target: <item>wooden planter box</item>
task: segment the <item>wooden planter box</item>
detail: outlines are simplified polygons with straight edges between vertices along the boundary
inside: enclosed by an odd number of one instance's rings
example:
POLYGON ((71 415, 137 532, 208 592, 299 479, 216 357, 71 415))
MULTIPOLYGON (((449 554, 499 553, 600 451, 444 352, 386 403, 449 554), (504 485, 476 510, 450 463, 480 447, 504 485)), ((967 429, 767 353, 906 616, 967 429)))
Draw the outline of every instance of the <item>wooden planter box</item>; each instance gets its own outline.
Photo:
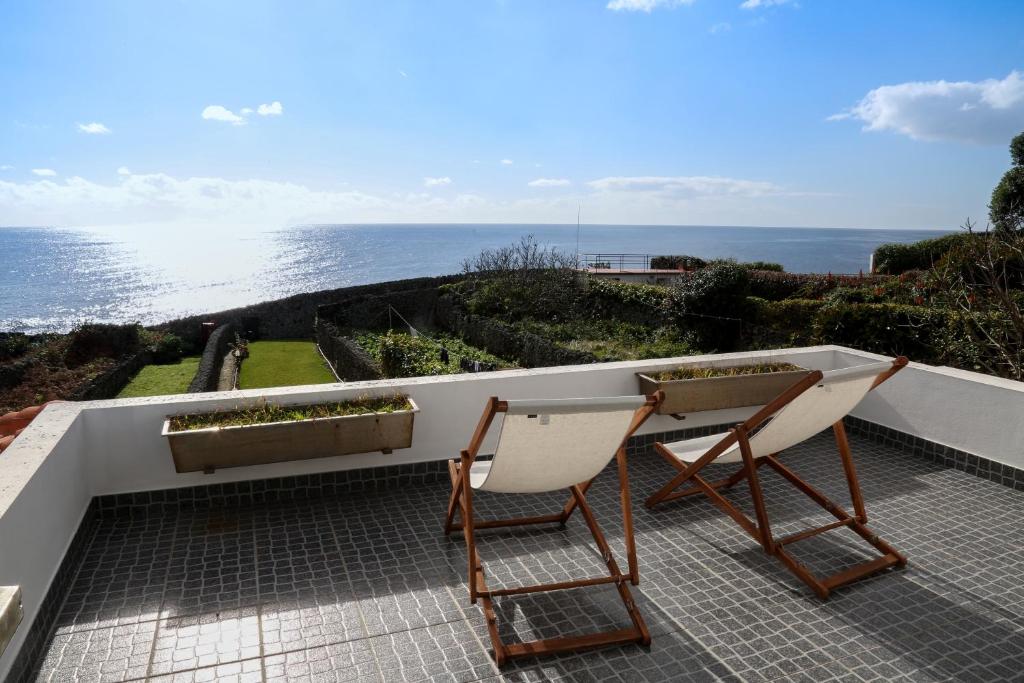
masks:
POLYGON ((770 373, 659 381, 641 373, 637 373, 641 393, 650 395, 659 390, 664 391, 665 397, 656 413, 660 414, 677 415, 696 412, 762 405, 766 404, 807 374, 808 370, 797 370, 770 373))
POLYGON ((410 398, 412 409, 401 411, 309 419, 305 420, 210 428, 184 431, 171 431, 169 417, 163 424, 162 435, 168 438, 176 469, 178 473, 201 471, 210 473, 219 468, 246 466, 379 451, 388 455, 392 450, 411 447, 414 416, 420 410, 410 398))

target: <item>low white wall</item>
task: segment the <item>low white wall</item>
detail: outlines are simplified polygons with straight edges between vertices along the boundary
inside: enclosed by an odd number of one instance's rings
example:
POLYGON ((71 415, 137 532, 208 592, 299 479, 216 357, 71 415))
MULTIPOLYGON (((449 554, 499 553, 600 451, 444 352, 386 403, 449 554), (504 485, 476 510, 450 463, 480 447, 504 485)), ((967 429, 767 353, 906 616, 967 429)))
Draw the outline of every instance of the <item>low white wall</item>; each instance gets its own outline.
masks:
POLYGON ((86 473, 79 406, 75 404, 56 404, 47 407, 0 457, 0 585, 16 585, 21 587, 24 618, 0 660, 0 679, 4 679, 35 617, 88 506, 92 493, 86 473))
MULTIPOLYGON (((852 413, 857 417, 1020 469, 1024 469, 1024 383, 952 368, 912 363, 866 398, 852 413)), ((836 362, 841 366, 886 357, 841 348, 837 349, 836 362)))
MULTIPOLYGON (((734 363, 742 360, 786 360, 811 368, 832 368, 836 352, 831 347, 781 352, 761 352, 508 371, 492 373, 215 393, 145 399, 93 402, 83 413, 91 486, 95 495, 151 490, 435 460, 457 457, 459 450, 466 447, 489 395, 505 399, 574 397, 637 394, 638 386, 635 373, 676 367, 682 362, 734 363), (219 470, 212 474, 194 473, 176 474, 166 440, 159 436, 162 422, 168 414, 229 408, 265 399, 296 404, 349 398, 370 392, 407 392, 421 409, 415 419, 413 446, 387 455, 373 453, 219 470)), ((743 420, 750 409, 695 414, 682 421, 656 415, 641 430, 646 433, 743 420)))
MULTIPOLYGON (((810 368, 826 370, 871 362, 882 357, 833 345, 768 352, 753 352, 428 378, 62 404, 49 406, 0 457, 0 585, 21 585, 26 617, 0 663, 0 680, 5 677, 92 496, 217 483, 450 458, 466 446, 488 396, 507 398, 547 398, 634 394, 637 390, 635 374, 695 363, 731 364, 744 361, 788 361, 810 368), (265 398, 286 403, 303 403, 357 396, 371 392, 407 392, 421 407, 415 423, 413 446, 386 456, 375 453, 221 470, 212 474, 175 474, 167 442, 160 435, 161 423, 168 414, 228 408, 265 398)), ((872 394, 853 412, 856 416, 1003 463, 1024 469, 1024 384, 967 372, 912 364, 872 394)), ((655 416, 640 432, 647 433, 741 421, 754 409, 690 414, 685 421, 655 416)))

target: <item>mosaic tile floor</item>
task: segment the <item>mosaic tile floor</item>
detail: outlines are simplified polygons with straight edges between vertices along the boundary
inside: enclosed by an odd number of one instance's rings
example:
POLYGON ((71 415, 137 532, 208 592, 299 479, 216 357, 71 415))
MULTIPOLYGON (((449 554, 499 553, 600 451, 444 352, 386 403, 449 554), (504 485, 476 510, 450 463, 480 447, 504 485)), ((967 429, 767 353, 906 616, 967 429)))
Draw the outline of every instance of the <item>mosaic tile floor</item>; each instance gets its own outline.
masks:
MULTIPOLYGON (((642 584, 633 592, 654 636, 650 649, 633 646, 493 666, 481 610, 467 601, 465 549, 460 536, 444 537, 441 523, 448 492, 446 484, 263 506, 100 520, 37 674, 39 680, 270 681, 564 680, 857 681, 1021 680, 1024 675, 1024 493, 851 436, 873 529, 910 557, 910 567, 847 587, 822 604, 705 499, 688 499, 647 512, 639 502, 671 475, 668 466, 652 455, 630 460, 642 584)), ((482 531, 479 546, 493 588, 604 573, 581 518, 573 518, 567 527, 482 531)), ((503 598, 496 605, 505 638, 526 639, 630 625, 612 587, 503 598)), ((838 501, 849 503, 831 436, 823 435, 783 455, 783 460, 838 501)), ((776 535, 785 534, 829 518, 767 468, 762 476, 776 535)), ((866 544, 842 530, 791 546, 810 567, 828 571, 868 556, 866 544)), ((474 501, 482 517, 546 513, 558 508, 565 497, 478 495, 474 501)), ((614 472, 606 471, 588 494, 600 522, 624 565, 614 472)), ((748 509, 746 491, 741 485, 727 495, 748 509)))

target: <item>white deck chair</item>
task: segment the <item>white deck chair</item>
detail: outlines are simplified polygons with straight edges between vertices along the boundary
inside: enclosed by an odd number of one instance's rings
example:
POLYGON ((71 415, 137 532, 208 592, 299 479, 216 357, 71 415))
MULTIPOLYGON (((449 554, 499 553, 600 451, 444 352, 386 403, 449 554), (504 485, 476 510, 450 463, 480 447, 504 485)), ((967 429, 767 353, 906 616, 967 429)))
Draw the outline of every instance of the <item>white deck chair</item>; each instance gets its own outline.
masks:
POLYGON ((813 371, 751 417, 726 433, 670 443, 655 443, 656 451, 680 472, 645 502, 647 507, 702 492, 762 545, 766 553, 777 556, 786 567, 824 599, 836 588, 893 566, 904 567, 907 559, 866 527, 867 517, 842 419, 873 389, 905 366, 908 359, 900 357, 891 362, 880 362, 825 372, 813 371), (777 460, 778 453, 812 437, 832 426, 855 512, 852 516, 777 460), (779 539, 773 538, 756 469, 766 463, 835 517, 838 521, 779 539), (820 579, 785 551, 785 545, 843 526, 849 527, 876 548, 883 556, 820 579), (757 520, 753 521, 718 493, 718 489, 731 487, 744 479, 748 480, 757 520), (743 464, 741 469, 726 479, 710 483, 698 475, 699 471, 711 462, 743 464), (680 491, 675 490, 687 481, 694 485, 680 491))
POLYGON ((627 582, 639 583, 626 463, 625 443, 655 410, 663 397, 660 391, 655 395, 572 399, 500 401, 497 397, 490 398, 467 449, 462 451, 460 461, 448 461, 452 487, 444 533, 461 528, 468 546, 470 602, 481 600, 496 662, 500 665, 512 657, 557 653, 631 642, 650 644, 649 632, 631 596, 627 582), (474 540, 475 529, 549 523, 564 525, 578 506, 608 569, 608 576, 505 589, 487 589, 484 571, 474 540), (494 597, 582 587, 614 583, 633 623, 630 628, 579 636, 506 644, 500 640, 492 603, 494 597), (585 497, 591 481, 605 468, 614 456, 617 461, 629 572, 622 574, 585 497), (476 520, 473 513, 472 490, 502 493, 538 493, 568 488, 572 496, 561 511, 550 515, 498 520, 476 520), (495 416, 503 415, 495 453, 490 461, 475 462, 479 449, 495 416))

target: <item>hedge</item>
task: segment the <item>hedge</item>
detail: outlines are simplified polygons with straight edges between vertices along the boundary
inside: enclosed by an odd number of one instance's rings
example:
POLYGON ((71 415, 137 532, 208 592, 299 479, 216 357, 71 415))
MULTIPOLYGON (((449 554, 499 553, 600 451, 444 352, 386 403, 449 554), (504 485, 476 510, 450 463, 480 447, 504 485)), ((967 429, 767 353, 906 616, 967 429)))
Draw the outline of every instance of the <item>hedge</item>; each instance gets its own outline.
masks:
POLYGON ((888 281, 889 277, 866 275, 867 276, 820 274, 800 274, 761 270, 755 270, 750 272, 750 295, 774 301, 790 298, 817 299, 840 286, 853 288, 883 283, 888 281))
POLYGON ((874 252, 874 267, 876 273, 883 274, 897 275, 910 270, 925 270, 930 268, 947 253, 952 249, 966 242, 984 237, 981 233, 961 232, 911 243, 893 243, 880 245, 874 252))

